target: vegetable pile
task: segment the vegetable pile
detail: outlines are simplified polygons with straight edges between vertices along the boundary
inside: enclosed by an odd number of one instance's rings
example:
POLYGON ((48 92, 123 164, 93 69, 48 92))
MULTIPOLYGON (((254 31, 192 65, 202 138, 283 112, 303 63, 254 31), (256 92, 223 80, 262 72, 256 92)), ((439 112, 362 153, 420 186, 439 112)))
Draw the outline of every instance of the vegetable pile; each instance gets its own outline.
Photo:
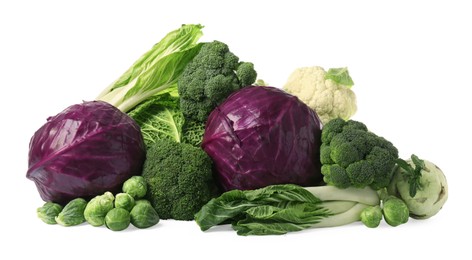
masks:
POLYGON ((278 235, 312 228, 333 227, 359 222, 370 228, 378 227, 383 221, 392 228, 407 223, 410 218, 426 219, 436 215, 447 201, 448 189, 445 175, 436 165, 413 154, 408 160, 400 159, 397 147, 385 138, 369 130, 366 124, 352 119, 357 110, 356 96, 352 88, 354 83, 346 67, 325 70, 318 66, 296 68, 282 87, 269 86, 257 76, 257 68, 252 62, 241 61, 228 44, 220 41, 200 42, 203 26, 196 24, 187 24, 169 33, 136 61, 127 71, 101 92, 95 100, 73 105, 47 120, 30 138, 27 178, 33 180, 44 203, 37 211, 37 215, 44 223, 74 226, 84 223, 118 232, 132 226, 139 229, 153 227, 162 219, 193 221, 204 231, 216 226, 229 224, 240 235, 278 235))

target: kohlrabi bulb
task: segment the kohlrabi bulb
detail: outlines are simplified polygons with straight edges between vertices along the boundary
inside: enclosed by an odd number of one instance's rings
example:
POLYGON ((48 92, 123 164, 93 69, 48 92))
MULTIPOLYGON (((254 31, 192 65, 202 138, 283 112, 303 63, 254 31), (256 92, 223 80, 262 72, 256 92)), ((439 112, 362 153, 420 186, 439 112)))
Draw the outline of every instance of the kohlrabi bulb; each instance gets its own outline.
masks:
MULTIPOLYGON (((424 162, 424 166, 421 170, 421 176, 419 179, 419 186, 416 191, 416 194, 412 197, 410 193, 410 183, 406 170, 401 167, 396 167, 393 178, 388 188, 388 193, 396 196, 402 199, 407 205, 409 209, 411 217, 417 219, 427 219, 437 214, 441 209, 447 200, 448 196, 448 187, 445 175, 439 167, 427 160, 421 160, 424 162)), ((415 167, 415 165, 411 159, 406 161, 411 167, 415 167)))

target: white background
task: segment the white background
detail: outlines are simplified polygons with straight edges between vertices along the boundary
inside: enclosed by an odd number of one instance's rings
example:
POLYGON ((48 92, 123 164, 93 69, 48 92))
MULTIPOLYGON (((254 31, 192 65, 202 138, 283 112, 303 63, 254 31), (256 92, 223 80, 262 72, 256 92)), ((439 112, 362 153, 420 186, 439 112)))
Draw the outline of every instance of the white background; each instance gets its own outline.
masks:
POLYGON ((471 177, 470 98, 472 67, 472 9, 467 1, 245 1, 174 1, 1 1, 0 6, 0 47, 1 117, 0 138, 1 178, 0 235, 2 241, 0 259, 17 259, 28 257, 43 259, 181 259, 188 257, 195 259, 295 259, 299 258, 316 259, 368 258, 373 259, 435 259, 459 256, 464 259, 471 256, 466 240, 470 238, 470 189, 471 177), (371 130, 393 142, 404 159, 414 153, 437 164, 446 174, 450 187, 449 200, 439 214, 425 221, 412 221, 395 229, 383 223, 378 229, 369 229, 359 224, 323 229, 314 229, 282 236, 239 237, 227 226, 203 233, 194 222, 161 221, 157 226, 144 230, 130 228, 122 233, 85 225, 68 228, 57 225, 45 225, 36 216, 36 209, 42 202, 32 181, 26 179, 28 144, 30 138, 49 116, 54 115, 70 105, 92 99, 129 67, 135 60, 168 32, 185 23, 200 23, 205 26, 202 41, 220 40, 227 43, 232 51, 242 60, 254 62, 260 77, 274 86, 281 87, 291 72, 300 66, 348 67, 355 83, 353 88, 358 98, 358 111, 354 118, 367 124, 371 130))

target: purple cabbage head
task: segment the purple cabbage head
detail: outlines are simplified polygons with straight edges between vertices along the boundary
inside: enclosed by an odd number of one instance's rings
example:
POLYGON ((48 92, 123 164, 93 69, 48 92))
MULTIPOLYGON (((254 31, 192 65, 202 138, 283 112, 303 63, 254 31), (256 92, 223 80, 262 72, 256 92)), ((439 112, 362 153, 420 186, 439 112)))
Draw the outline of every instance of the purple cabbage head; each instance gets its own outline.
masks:
POLYGON ((71 106, 55 116, 48 118, 46 122, 30 139, 27 178, 34 181, 43 200, 64 204, 75 198, 81 197, 87 199, 108 191, 114 192, 119 191, 124 181, 132 176, 141 174, 142 167, 145 157, 145 147, 139 126, 127 115, 108 103, 100 101, 91 101, 71 106))
POLYGON ((212 111, 207 121, 202 147, 210 156, 213 160, 220 185, 223 190, 239 189, 244 190, 260 188, 270 185, 291 183, 306 186, 314 185, 322 180, 320 159, 321 131, 321 123, 316 113, 296 97, 274 87, 248 86, 230 95, 222 104, 212 111))

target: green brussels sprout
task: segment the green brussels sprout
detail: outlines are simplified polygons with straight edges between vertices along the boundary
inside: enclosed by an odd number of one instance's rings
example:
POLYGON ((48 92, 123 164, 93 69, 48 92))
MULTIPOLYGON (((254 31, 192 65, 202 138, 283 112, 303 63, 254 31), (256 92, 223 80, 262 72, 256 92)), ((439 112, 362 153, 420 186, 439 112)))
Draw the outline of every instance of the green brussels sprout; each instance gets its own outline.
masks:
POLYGON ((378 227, 382 219, 382 211, 379 205, 375 205, 377 206, 371 206, 366 208, 362 211, 360 216, 361 220, 362 223, 366 226, 370 228, 374 228, 378 227))
POLYGON ((135 227, 140 228, 147 228, 157 224, 158 223, 160 219, 157 212, 156 211, 148 200, 138 200, 133 208, 130 213, 131 221, 131 222, 135 227))
POLYGON ((84 212, 87 205, 87 201, 85 199, 81 198, 77 198, 72 200, 67 204, 66 204, 62 210, 55 219, 55 221, 59 224, 63 226, 71 226, 78 225, 84 222, 85 222, 84 212))
POLYGON ((114 195, 110 192, 106 192, 102 195, 97 196, 90 200, 85 209, 84 215, 87 222, 93 226, 102 226, 105 222, 105 217, 108 212, 114 207, 114 195))
POLYGON ((383 213, 385 220, 389 225, 394 227, 403 224, 407 223, 409 218, 409 210, 405 202, 402 200, 394 196, 389 196, 384 200, 383 209, 383 213))
POLYGON ((132 177, 125 181, 122 188, 123 192, 127 193, 133 197, 134 199, 138 199, 142 198, 146 195, 147 191, 147 186, 146 182, 142 176, 132 176, 132 177))
POLYGON ((37 216, 44 222, 48 224, 55 224, 57 223, 55 219, 59 214, 62 211, 63 207, 59 204, 51 202, 47 202, 41 207, 37 208, 37 216))
POLYGON ((126 229, 130 224, 130 213, 126 210, 122 208, 114 208, 108 212, 105 217, 105 224, 107 228, 113 231, 120 231, 126 229))
POLYGON ((115 196, 115 208, 122 208, 128 210, 126 211, 131 211, 135 204, 135 200, 134 199, 130 194, 126 193, 120 193, 115 196))

